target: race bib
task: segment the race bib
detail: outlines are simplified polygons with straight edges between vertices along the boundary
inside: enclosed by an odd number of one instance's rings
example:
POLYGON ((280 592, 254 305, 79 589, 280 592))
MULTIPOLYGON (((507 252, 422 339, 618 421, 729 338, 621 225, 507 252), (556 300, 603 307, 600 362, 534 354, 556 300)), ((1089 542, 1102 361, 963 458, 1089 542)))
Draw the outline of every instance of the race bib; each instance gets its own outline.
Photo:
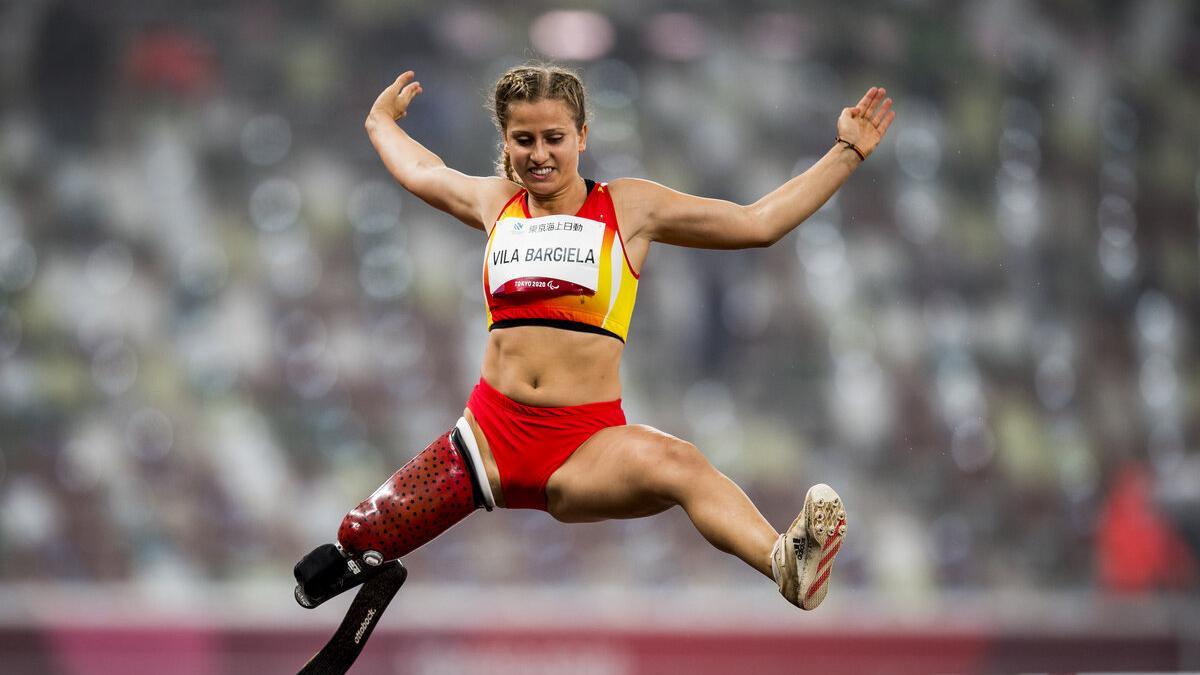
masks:
POLYGON ((552 215, 526 219, 504 219, 496 223, 487 258, 489 290, 494 297, 518 295, 531 297, 549 297, 572 294, 592 295, 598 290, 599 264, 605 229, 603 222, 572 216, 552 215))

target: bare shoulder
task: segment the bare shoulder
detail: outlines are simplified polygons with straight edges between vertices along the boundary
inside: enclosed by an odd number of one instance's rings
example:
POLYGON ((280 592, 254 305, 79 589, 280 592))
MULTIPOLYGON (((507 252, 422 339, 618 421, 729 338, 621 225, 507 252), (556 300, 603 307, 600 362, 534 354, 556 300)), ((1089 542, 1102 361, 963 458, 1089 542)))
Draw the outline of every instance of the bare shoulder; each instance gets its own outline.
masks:
POLYGON ((653 198, 655 194, 668 190, 664 186, 650 180, 624 177, 612 180, 607 183, 614 199, 619 199, 633 201, 640 201, 653 198))
POLYGON ((500 202, 496 209, 502 208, 505 203, 521 190, 521 186, 514 182, 505 178, 493 176, 480 177, 480 187, 484 201, 500 202))
POLYGON ((658 183, 649 180, 636 178, 618 178, 607 183, 611 194, 623 235, 627 239, 638 237, 644 233, 657 204, 669 194, 670 190, 658 183))
POLYGON ((489 233, 496 218, 504 207, 521 189, 520 185, 505 178, 490 176, 480 178, 479 190, 480 194, 480 220, 484 232, 489 233))

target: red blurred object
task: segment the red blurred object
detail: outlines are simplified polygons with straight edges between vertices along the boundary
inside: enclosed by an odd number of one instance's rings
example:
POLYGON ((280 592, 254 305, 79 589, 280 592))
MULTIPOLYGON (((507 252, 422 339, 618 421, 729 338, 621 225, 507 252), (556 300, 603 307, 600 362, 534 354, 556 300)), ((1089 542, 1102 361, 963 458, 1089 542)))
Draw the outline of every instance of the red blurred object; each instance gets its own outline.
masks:
POLYGON ((1141 465, 1129 464, 1119 470, 1099 515, 1097 545, 1098 572, 1102 587, 1114 592, 1139 593, 1160 589, 1185 587, 1192 579, 1195 563, 1186 545, 1153 503, 1149 472, 1141 465))
POLYGON ((136 37, 129 54, 128 68, 131 78, 137 85, 151 89, 163 89, 178 95, 192 97, 201 97, 211 92, 217 81, 217 66, 212 46, 196 37, 170 28, 161 28, 146 32, 136 37))

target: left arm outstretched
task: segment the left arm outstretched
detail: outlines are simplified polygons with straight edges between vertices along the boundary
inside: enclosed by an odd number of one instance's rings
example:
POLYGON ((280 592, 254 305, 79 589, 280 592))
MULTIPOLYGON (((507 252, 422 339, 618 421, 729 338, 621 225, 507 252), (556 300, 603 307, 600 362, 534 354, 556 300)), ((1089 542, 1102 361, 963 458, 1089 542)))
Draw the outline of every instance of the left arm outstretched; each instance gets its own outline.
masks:
POLYGON ((810 168, 750 205, 744 206, 723 200, 696 197, 675 191, 650 181, 635 179, 622 179, 611 182, 615 197, 619 194, 627 238, 640 237, 653 241, 698 248, 729 249, 769 246, 780 239, 820 208, 847 179, 857 166, 874 151, 896 115, 883 88, 871 87, 855 107, 843 109, 837 124, 839 142, 810 168))

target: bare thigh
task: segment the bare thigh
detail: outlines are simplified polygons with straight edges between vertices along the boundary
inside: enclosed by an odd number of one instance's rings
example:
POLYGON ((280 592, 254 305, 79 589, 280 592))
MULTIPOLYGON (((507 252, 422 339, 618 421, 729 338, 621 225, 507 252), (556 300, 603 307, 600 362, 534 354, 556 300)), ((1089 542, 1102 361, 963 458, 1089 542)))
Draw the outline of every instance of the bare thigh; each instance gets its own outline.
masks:
POLYGON ((680 487, 699 472, 715 470, 692 444, 645 425, 628 425, 602 429, 583 443, 550 478, 547 485, 547 511, 562 522, 591 522, 609 519, 637 518, 657 514, 679 503, 680 487))

